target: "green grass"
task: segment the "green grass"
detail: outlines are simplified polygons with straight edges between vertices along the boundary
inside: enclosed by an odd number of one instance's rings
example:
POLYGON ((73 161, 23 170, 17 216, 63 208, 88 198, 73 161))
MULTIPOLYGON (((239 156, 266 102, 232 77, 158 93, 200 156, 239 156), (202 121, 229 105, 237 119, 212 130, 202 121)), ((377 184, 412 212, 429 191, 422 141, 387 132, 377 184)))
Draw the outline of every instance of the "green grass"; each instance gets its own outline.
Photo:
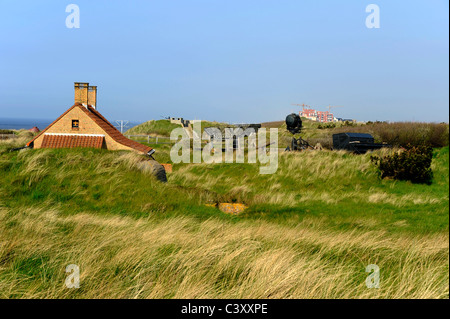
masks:
MULTIPOLYGON (((386 143, 396 147, 407 146, 407 144, 418 145, 425 144, 434 147, 443 147, 449 145, 449 127, 448 123, 399 122, 388 123, 384 122, 366 123, 353 123, 349 126, 344 122, 334 122, 329 124, 336 126, 333 128, 328 128, 318 129, 319 126, 327 125, 327 123, 321 123, 304 118, 302 118, 303 126, 301 137, 306 140, 313 146, 319 144, 323 147, 329 149, 333 149, 332 135, 337 133, 348 132, 368 133, 374 137, 376 143, 386 143)), ((263 127, 275 127, 279 129, 279 141, 280 147, 284 147, 290 144, 292 136, 286 129, 284 121, 263 123, 263 127)))
MULTIPOLYGON (((433 161, 434 180, 431 185, 380 179, 367 154, 360 156, 347 153, 330 151, 295 153, 280 153, 278 172, 272 175, 260 175, 258 164, 173 164, 174 173, 169 174, 169 183, 159 184, 150 176, 143 174, 134 164, 142 158, 129 153, 90 149, 68 150, 63 149, 49 150, 32 150, 1 154, 0 167, 2 171, 0 201, 6 206, 59 205, 65 212, 91 211, 136 216, 142 216, 152 211, 164 211, 166 216, 188 210, 200 216, 205 212, 213 212, 217 215, 222 215, 213 209, 204 207, 205 203, 230 202, 242 202, 250 207, 243 218, 266 218, 276 221, 281 215, 285 219, 294 216, 301 219, 313 216, 319 218, 326 216, 329 224, 351 228, 362 219, 370 219, 378 222, 370 227, 396 231, 435 232, 448 230, 448 178, 449 156, 448 147, 435 150, 433 161), (401 221, 402 227, 394 226, 401 221)), ((152 145, 157 151, 155 156, 158 161, 170 163, 170 145, 152 145)))
MULTIPOLYGON (((9 153, 9 148, 24 144, 27 137, 18 140, 0 142, 0 293, 0 297, 9 298, 173 298, 448 298, 449 147, 435 149, 432 164, 434 178, 431 185, 426 185, 380 179, 370 160, 370 154, 356 155, 344 152, 320 151, 280 153, 278 171, 272 175, 259 175, 259 164, 174 164, 167 183, 160 183, 152 176, 141 172, 136 165, 143 157, 130 152, 85 149, 26 150, 9 153), (82 287, 74 291, 63 288, 65 265, 79 263, 83 274, 82 287), (373 262, 382 268, 382 290, 371 290, 364 287, 365 267, 373 262), (242 216, 231 216, 205 204, 219 202, 242 202, 250 207, 242 216)), ((170 145, 153 145, 159 162, 170 162, 170 145)))
MULTIPOLYGON (((168 120, 151 120, 136 126, 132 128, 125 132, 125 135, 149 135, 158 136, 169 137, 172 130, 176 128, 180 128, 182 126, 178 124, 173 124, 168 120)), ((201 132, 203 133, 204 128, 209 127, 217 127, 223 131, 227 127, 232 127, 234 126, 226 123, 206 121, 201 121, 201 132)))
POLYGON ((376 229, 382 228, 391 231, 403 231, 410 230, 415 232, 448 231, 448 147, 435 151, 433 167, 435 175, 433 185, 424 185, 388 180, 380 180, 376 170, 370 164, 369 154, 358 156, 342 152, 334 152, 328 151, 304 153, 285 153, 280 156, 278 172, 272 175, 259 175, 257 166, 250 164, 185 165, 180 164, 180 169, 175 168, 174 183, 184 186, 195 184, 203 187, 221 196, 223 200, 243 202, 251 206, 246 216, 253 218, 262 216, 276 220, 281 216, 296 216, 300 219, 313 216, 326 218, 330 225, 339 225, 351 228, 362 220, 366 219, 377 220, 376 225, 370 226, 376 229), (394 223, 402 221, 403 227, 397 227, 394 223))
POLYGON ((177 124, 173 124, 168 120, 151 120, 136 126, 128 130, 123 134, 128 135, 148 135, 161 136, 168 137, 173 129, 181 127, 181 126, 177 124))

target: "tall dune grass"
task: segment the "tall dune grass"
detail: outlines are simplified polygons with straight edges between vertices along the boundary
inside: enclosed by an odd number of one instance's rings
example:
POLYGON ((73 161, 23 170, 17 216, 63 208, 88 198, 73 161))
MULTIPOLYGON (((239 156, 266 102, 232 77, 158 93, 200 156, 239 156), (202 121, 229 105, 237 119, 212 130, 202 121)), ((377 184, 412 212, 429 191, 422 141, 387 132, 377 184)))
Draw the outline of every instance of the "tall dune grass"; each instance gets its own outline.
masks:
POLYGON ((162 221, 150 218, 137 220, 126 217, 97 216, 90 214, 64 216, 54 209, 29 208, 21 211, 0 209, 0 297, 5 298, 272 298, 448 298, 448 235, 396 236, 383 232, 321 230, 320 223, 305 222, 289 226, 282 226, 260 220, 234 223, 210 219, 201 221, 188 217, 177 217, 162 221), (80 289, 67 289, 64 284, 67 274, 63 271, 69 263, 80 266, 81 280, 80 289), (365 269, 370 263, 380 266, 381 281, 379 289, 368 289, 365 284, 366 275, 365 269))
MULTIPOLYGON (((387 186, 392 189, 404 187, 406 183, 398 183, 391 181, 380 181, 377 172, 370 161, 370 154, 356 156, 343 151, 325 151, 293 152, 286 152, 280 153, 278 171, 274 175, 263 176, 251 171, 257 169, 249 164, 238 167, 228 164, 214 165, 200 164, 184 166, 176 170, 172 176, 176 183, 188 187, 200 187, 217 191, 226 190, 229 200, 245 201, 249 205, 266 203, 294 207, 305 202, 318 201, 335 204, 342 204, 346 202, 368 202, 389 204, 400 208, 411 203, 420 204, 445 203, 449 201, 447 196, 431 192, 406 193, 386 191, 385 187, 378 186, 387 186), (210 169, 215 172, 213 178, 204 172, 210 169)), ((448 167, 433 165, 434 169, 439 176, 448 176, 448 167)), ((382 155, 390 153, 392 149, 383 149, 374 153, 382 155)))
MULTIPOLYGON (((369 155, 358 156, 343 152, 324 152, 280 153, 279 168, 275 175, 259 175, 259 166, 251 164, 175 164, 167 183, 161 183, 138 169, 137 165, 142 158, 135 153, 85 149, 27 150, 8 152, 9 148, 24 145, 23 140, 0 141, 0 298, 448 298, 449 263, 448 208, 448 147, 435 151, 432 167, 436 173, 432 185, 421 185, 380 179, 370 164, 369 155), (243 216, 229 216, 204 205, 212 201, 242 201, 251 206, 243 216), (81 269, 81 284, 79 289, 65 288, 65 267, 76 263, 81 269), (380 266, 381 280, 379 289, 369 289, 365 286, 366 268, 370 263, 380 266)), ((159 153, 169 151, 160 147, 159 153)))

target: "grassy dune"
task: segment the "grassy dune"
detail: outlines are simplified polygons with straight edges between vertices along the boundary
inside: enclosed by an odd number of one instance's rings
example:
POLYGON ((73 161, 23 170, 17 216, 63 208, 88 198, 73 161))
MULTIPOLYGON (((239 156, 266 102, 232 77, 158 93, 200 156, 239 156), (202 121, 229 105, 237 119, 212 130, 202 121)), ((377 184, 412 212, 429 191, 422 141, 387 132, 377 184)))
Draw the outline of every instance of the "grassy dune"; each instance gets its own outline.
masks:
MULTIPOLYGON (((410 144, 416 145, 425 144, 435 147, 443 147, 449 145, 449 127, 448 123, 403 122, 394 122, 388 123, 384 122, 366 123, 356 123, 351 126, 347 126, 344 122, 338 122, 326 124, 317 122, 302 117, 303 124, 302 138, 306 139, 310 144, 314 146, 319 143, 323 147, 331 150, 333 146, 332 137, 333 134, 345 132, 368 133, 374 137, 376 143, 386 143, 398 147, 406 146, 410 144), (323 128, 325 125, 334 125, 334 128, 323 128), (322 127, 322 130, 317 128, 322 127)), ((293 136, 286 131, 286 126, 283 120, 272 122, 262 123, 262 127, 279 129, 279 144, 288 146, 293 136)))
MULTIPOLYGON (((356 156, 343 152, 280 153, 278 172, 273 175, 259 175, 257 164, 176 164, 167 184, 158 183, 154 178, 139 171, 136 164, 143 158, 133 153, 83 149, 73 150, 28 150, 10 153, 7 149, 25 142, 18 139, 0 143, 0 297, 7 298, 449 298, 449 235, 448 231, 449 147, 434 150, 433 165, 435 176, 431 186, 379 179, 369 160, 369 155, 356 156), (250 207, 243 216, 230 216, 204 204, 222 201, 244 202, 250 207), (65 266, 76 263, 81 269, 80 289, 65 289, 65 266), (381 268, 380 289, 367 289, 365 267, 374 263, 381 268)), ((159 161, 168 161, 169 146, 155 145, 159 161)))
MULTIPOLYGON (((136 126, 132 128, 125 132, 125 135, 149 135, 156 136, 169 137, 173 129, 182 127, 178 124, 174 124, 167 120, 151 120, 136 126)), ((234 126, 226 123, 205 121, 201 121, 201 133, 203 133, 205 127, 218 127, 223 133, 225 128, 234 126)))
POLYGON ((169 136, 172 130, 180 127, 180 125, 171 123, 169 120, 152 120, 138 125, 128 130, 123 134, 128 135, 143 135, 162 136, 166 137, 169 136))
POLYGON ((83 213, 67 216, 53 208, 31 208, 16 210, 0 209, 1 249, 0 296, 6 298, 275 298, 448 298, 448 236, 441 234, 415 236, 411 235, 390 235, 383 231, 339 231, 323 228, 319 220, 306 219, 295 225, 280 225, 261 220, 233 223, 212 218, 203 220, 181 216, 163 220, 149 217, 137 220, 129 217, 101 216, 91 213, 83 213), (70 290, 64 287, 66 264, 78 264, 82 272, 80 289, 70 290), (381 289, 367 289, 364 283, 367 275, 364 268, 369 264, 377 264, 381 270, 381 289))
MULTIPOLYGON (((272 175, 258 175, 259 166, 250 164, 213 164, 175 165, 175 171, 171 177, 172 183, 185 187, 198 187, 216 195, 210 200, 233 201, 242 202, 250 206, 247 214, 249 218, 271 218, 276 219, 280 217, 313 215, 319 217, 325 216, 331 226, 354 228, 365 218, 376 221, 375 229, 381 227, 393 231, 398 231, 409 228, 414 231, 441 231, 448 230, 448 178, 449 174, 448 163, 448 147, 435 151, 432 167, 435 174, 433 185, 424 185, 388 180, 381 180, 370 162, 370 154, 357 156, 341 151, 315 151, 300 153, 280 153, 277 173, 272 175), (403 227, 396 227, 396 222, 401 222, 403 227)), ((385 153, 391 151, 384 149, 376 153, 385 153)))

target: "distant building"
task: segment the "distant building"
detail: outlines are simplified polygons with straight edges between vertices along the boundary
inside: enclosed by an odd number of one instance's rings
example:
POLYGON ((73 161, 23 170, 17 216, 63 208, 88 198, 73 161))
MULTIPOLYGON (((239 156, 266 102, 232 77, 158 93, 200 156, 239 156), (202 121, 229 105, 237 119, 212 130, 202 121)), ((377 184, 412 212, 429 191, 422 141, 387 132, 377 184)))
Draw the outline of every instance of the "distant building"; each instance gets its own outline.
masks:
POLYGON ((174 124, 178 124, 183 126, 184 127, 188 127, 191 123, 191 121, 190 120, 186 120, 182 118, 180 118, 170 117, 170 123, 174 124))
POLYGON ((339 118, 335 118, 335 121, 338 122, 350 122, 355 123, 358 122, 354 119, 349 119, 339 118))
POLYGON ((332 113, 328 111, 321 112, 323 111, 317 111, 317 120, 318 122, 322 122, 326 123, 327 122, 334 122, 334 117, 333 113, 332 113))
POLYGON ((304 117, 313 121, 317 121, 317 111, 313 109, 303 108, 299 115, 302 117, 304 117))
POLYGON ((302 117, 304 117, 313 121, 324 122, 322 123, 330 122, 334 122, 335 120, 333 113, 329 111, 318 111, 314 109, 305 108, 298 114, 302 117))

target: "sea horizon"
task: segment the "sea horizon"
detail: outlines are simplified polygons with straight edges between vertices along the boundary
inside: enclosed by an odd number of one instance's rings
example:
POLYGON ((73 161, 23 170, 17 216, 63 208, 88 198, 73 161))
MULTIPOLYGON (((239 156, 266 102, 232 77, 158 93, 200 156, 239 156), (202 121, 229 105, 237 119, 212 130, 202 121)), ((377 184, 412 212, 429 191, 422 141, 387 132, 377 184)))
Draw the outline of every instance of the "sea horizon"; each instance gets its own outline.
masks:
MULTIPOLYGON (((39 130, 43 130, 51 124, 55 119, 39 119, 33 118, 35 119, 27 118, 12 118, 0 117, 0 129, 7 130, 19 130, 23 129, 28 130, 36 126, 39 130)), ((144 122, 140 122, 130 121, 124 129, 127 130, 144 122)), ((118 128, 117 124, 113 120, 111 123, 117 128, 118 128)))

